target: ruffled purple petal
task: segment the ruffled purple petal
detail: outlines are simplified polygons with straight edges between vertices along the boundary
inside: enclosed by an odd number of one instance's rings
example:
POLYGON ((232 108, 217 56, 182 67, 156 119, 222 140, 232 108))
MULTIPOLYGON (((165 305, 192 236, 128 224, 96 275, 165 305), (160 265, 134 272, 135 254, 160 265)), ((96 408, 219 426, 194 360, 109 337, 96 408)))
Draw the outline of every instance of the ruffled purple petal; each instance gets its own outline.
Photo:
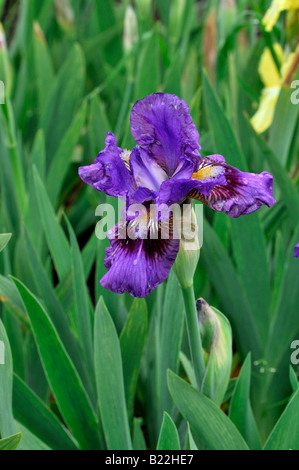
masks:
POLYGON ((174 95, 158 93, 149 96, 137 102, 132 109, 131 118, 131 131, 134 138, 138 144, 143 146, 167 173, 170 178, 180 163, 181 158, 186 156, 194 162, 194 167, 197 168, 200 161, 200 156, 198 152, 200 148, 199 141, 199 135, 190 115, 189 108, 186 103, 174 95))
POLYGON ((294 253, 294 255, 297 259, 299 256, 299 244, 295 246, 294 253))
POLYGON ((226 164, 224 157, 217 155, 212 155, 202 160, 199 172, 206 171, 206 174, 210 176, 216 166, 218 168, 215 173, 219 173, 219 167, 223 168, 226 181, 226 185, 215 185, 209 196, 195 194, 190 196, 201 201, 211 208, 217 211, 224 212, 231 217, 235 218, 244 215, 249 214, 259 209, 262 205, 273 206, 276 202, 273 196, 273 177, 267 171, 260 174, 247 173, 242 172, 237 169, 226 164))
MULTIPOLYGON (((140 233, 135 240, 132 234, 136 227, 136 221, 129 222, 121 221, 109 234, 111 245, 106 251, 105 266, 108 270, 100 282, 103 287, 111 291, 121 294, 127 292, 133 296, 143 298, 153 291, 158 285, 165 281, 176 258, 179 248, 181 242, 177 239, 173 239, 171 235, 172 230, 170 227, 170 235, 169 239, 161 239, 161 233, 163 230, 163 223, 157 223, 158 227, 158 239, 149 238, 149 226, 146 227, 142 237, 140 233), (112 236, 115 232, 116 237, 112 236), (127 234, 126 238, 123 237, 127 234)), ((144 224, 144 220, 139 223, 144 224)))
POLYGON ((103 191, 108 195, 116 197, 124 197, 128 194, 132 193, 135 189, 133 178, 125 163, 121 157, 122 151, 118 146, 114 135, 108 132, 106 139, 106 147, 96 158, 94 164, 79 168, 79 175, 82 180, 99 191, 103 191))

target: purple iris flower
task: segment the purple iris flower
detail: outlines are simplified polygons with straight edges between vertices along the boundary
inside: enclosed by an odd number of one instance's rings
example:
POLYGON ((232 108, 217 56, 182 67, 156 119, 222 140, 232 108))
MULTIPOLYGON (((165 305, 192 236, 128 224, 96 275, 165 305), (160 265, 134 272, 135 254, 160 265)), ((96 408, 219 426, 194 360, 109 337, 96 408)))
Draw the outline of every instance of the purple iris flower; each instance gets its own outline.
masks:
POLYGON ((173 223, 171 217, 167 222, 170 228, 170 236, 165 240, 161 235, 165 221, 161 217, 155 220, 156 237, 148 236, 153 227, 152 219, 149 215, 151 204, 165 205, 182 204, 185 200, 195 199, 218 211, 222 211, 231 217, 237 217, 254 212, 263 205, 271 206, 276 202, 273 197, 273 178, 267 171, 260 174, 245 173, 227 164, 223 156, 214 154, 201 160, 198 131, 191 118, 187 104, 175 95, 155 93, 134 104, 131 115, 131 132, 138 145, 131 151, 120 149, 113 134, 107 133, 105 149, 99 153, 93 164, 79 169, 79 175, 83 181, 108 195, 124 199, 127 206, 135 203, 146 205, 146 213, 137 219, 126 217, 108 235, 112 245, 106 251, 105 266, 108 271, 100 281, 102 286, 114 292, 121 293, 127 292, 136 297, 144 297, 167 278, 179 250, 180 242, 174 235, 173 223), (119 236, 126 229, 128 233, 135 230, 137 223, 139 228, 137 237, 119 236))
POLYGON ((299 256, 299 244, 295 246, 294 255, 297 259, 299 256))

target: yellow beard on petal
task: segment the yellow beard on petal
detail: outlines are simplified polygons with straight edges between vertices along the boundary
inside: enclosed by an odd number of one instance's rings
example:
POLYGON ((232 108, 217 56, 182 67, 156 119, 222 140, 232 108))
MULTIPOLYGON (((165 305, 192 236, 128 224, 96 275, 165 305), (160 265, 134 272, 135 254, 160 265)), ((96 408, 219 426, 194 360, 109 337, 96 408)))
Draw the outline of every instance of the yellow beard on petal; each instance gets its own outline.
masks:
POLYGON ((126 149, 124 150, 123 150, 121 154, 120 155, 120 156, 124 163, 126 167, 130 170, 130 161, 131 151, 130 151, 126 149))
POLYGON ((192 179, 198 180, 202 181, 209 177, 215 177, 219 175, 223 169, 222 167, 214 166, 206 166, 208 167, 204 167, 192 175, 192 179))

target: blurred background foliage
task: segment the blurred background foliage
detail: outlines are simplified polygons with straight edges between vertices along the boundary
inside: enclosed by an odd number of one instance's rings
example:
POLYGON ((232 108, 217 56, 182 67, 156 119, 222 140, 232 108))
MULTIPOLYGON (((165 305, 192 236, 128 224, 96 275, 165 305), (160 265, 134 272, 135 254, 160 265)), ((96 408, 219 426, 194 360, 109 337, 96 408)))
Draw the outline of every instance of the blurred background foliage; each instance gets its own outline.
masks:
MULTIPOLYGON (((281 83, 271 126, 261 135, 256 133, 249 119, 257 112, 264 83, 258 67, 266 47, 277 74, 281 64, 274 45, 278 43, 287 56, 296 50, 299 36, 298 10, 283 13, 271 32, 267 32, 261 21, 271 1, 120 0, 0 0, 0 79, 5 83, 5 104, 0 106, 0 182, 1 186, 0 233, 13 235, 0 256, 1 339, 6 346, 6 366, 0 366, 0 437, 11 437, 11 447, 17 447, 21 430, 23 448, 62 449, 83 448, 136 449, 168 446, 191 448, 243 447, 243 438, 252 449, 267 443, 267 448, 299 448, 296 420, 299 415, 298 366, 290 369, 291 342, 299 336, 299 264, 293 257, 293 249, 299 238, 299 148, 298 105, 292 105, 290 82, 281 83), (95 208, 107 198, 79 182, 78 167, 90 163, 103 147, 107 130, 115 133, 122 149, 134 146, 128 119, 133 102, 155 91, 175 93, 187 102, 201 135, 202 156, 217 153, 224 155, 228 163, 248 172, 270 171, 274 175, 276 206, 236 220, 205 209, 204 244, 194 283, 197 297, 202 297, 225 314, 233 328, 234 352, 230 384, 221 404, 229 419, 173 375, 167 387, 167 368, 192 382, 192 371, 184 326, 182 295, 173 275, 144 301, 102 290, 99 280, 105 271, 103 260, 107 241, 98 241, 95 235, 95 208), (232 441, 222 443, 200 416, 204 417, 232 441), (282 416, 267 442, 269 434, 283 412, 282 416)), ((290 78, 299 76, 294 66, 290 78)))

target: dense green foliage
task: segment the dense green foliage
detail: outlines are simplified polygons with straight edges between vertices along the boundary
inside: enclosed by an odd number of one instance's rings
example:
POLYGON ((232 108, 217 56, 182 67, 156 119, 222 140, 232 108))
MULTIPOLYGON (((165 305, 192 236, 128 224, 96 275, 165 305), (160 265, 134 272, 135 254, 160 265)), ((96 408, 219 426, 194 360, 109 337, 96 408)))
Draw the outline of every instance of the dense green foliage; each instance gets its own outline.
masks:
POLYGON ((262 449, 299 449, 299 410, 298 366, 290 366, 291 342, 299 338, 299 262, 293 256, 294 245, 299 242, 299 105, 291 105, 289 86, 281 89, 272 126, 264 135, 256 135, 248 118, 255 114, 263 86, 257 69, 263 49, 276 42, 293 51, 299 39, 296 25, 285 26, 284 14, 271 33, 266 33, 260 23, 269 1, 135 0, 138 32, 132 23, 123 41, 124 17, 130 0, 27 0, 8 2, 0 0, 0 11, 8 45, 0 45, 0 79, 5 83, 6 101, 0 108, 0 234, 0 247, 0 339, 5 347, 5 365, 0 365, 0 449, 17 448, 22 432, 21 449, 262 449), (232 327, 234 346, 232 373, 226 393, 214 402, 193 388, 194 377, 185 329, 183 297, 174 274, 143 301, 105 291, 98 282, 106 271, 103 262, 107 242, 95 237, 95 209, 107 197, 79 182, 78 167, 90 163, 103 147, 107 130, 115 133, 122 148, 133 148, 128 117, 134 101, 156 91, 175 93, 187 102, 201 135, 202 155, 223 154, 228 163, 245 171, 260 172, 266 169, 274 175, 276 205, 236 220, 205 208, 204 243, 194 282, 196 297, 201 297, 225 314, 232 327))

